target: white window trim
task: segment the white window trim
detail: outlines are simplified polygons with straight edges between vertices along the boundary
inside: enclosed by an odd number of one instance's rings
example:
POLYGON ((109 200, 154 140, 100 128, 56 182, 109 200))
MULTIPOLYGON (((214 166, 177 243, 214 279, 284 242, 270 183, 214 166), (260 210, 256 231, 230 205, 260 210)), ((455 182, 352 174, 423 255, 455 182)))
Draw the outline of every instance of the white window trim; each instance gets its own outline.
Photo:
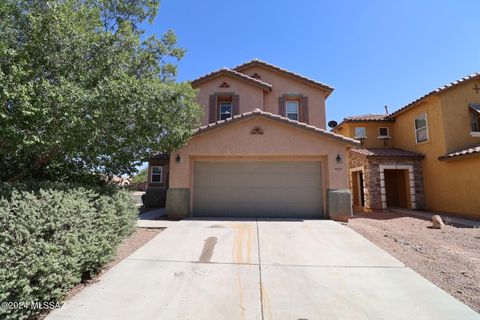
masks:
POLYGON ((388 127, 380 127, 379 126, 378 131, 379 134, 377 138, 379 139, 390 138, 390 134, 389 129, 388 127), (387 131, 387 135, 381 135, 380 133, 380 129, 386 129, 387 131))
POLYGON ((354 127, 355 133, 355 137, 353 138, 358 139, 365 139, 367 138, 366 133, 366 128, 364 127, 354 127), (363 128, 364 134, 366 135, 362 136, 357 136, 357 128, 359 129, 363 128))
POLYGON ((221 110, 222 108, 222 104, 229 104, 230 108, 230 114, 228 118, 231 118, 233 113, 233 105, 231 101, 220 101, 219 104, 219 120, 223 119, 222 118, 222 114, 221 110))
POLYGON ((418 115, 413 119, 414 123, 415 137, 416 144, 420 144, 425 143, 429 141, 429 137, 428 122, 428 117, 426 112, 418 115), (417 129, 416 125, 416 121, 418 117, 425 115, 425 122, 426 123, 425 127, 424 127, 426 131, 426 140, 420 141, 418 141, 418 135, 417 137, 418 130, 424 129, 423 128, 417 129))
POLYGON ((474 131, 470 132, 470 135, 473 137, 480 137, 480 131, 474 131))
POLYGON ((299 121, 299 102, 295 100, 286 100, 285 103, 285 116, 290 119, 288 116, 290 114, 296 114, 297 118, 298 119, 293 121, 299 121), (296 105, 296 112, 292 113, 293 112, 288 112, 288 103, 295 103, 296 105))
POLYGON ((150 177, 150 182, 153 183, 162 183, 163 179, 163 166, 151 166, 150 177), (160 181, 153 181, 153 176, 156 175, 160 175, 160 181), (153 170, 155 168, 160 168, 160 173, 154 173, 153 170))
MULTIPOLYGON (((469 113, 471 114, 469 114, 471 118, 471 126, 472 126, 474 122, 472 121, 475 121, 477 128, 477 130, 480 130, 480 114, 476 109, 470 108, 469 113), (472 118, 473 116, 473 120, 472 118)), ((479 137, 480 135, 480 131, 471 131, 470 133, 472 137, 479 137)), ((473 130, 473 127, 470 129, 473 130)))

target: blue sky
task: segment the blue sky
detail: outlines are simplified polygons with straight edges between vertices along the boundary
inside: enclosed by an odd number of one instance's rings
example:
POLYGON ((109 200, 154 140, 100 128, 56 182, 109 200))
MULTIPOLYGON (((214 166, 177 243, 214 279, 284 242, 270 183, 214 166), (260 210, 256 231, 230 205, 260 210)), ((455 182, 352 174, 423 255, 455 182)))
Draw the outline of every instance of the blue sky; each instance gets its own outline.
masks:
POLYGON ((340 121, 344 116, 368 113, 384 113, 384 105, 388 105, 391 112, 437 87, 480 70, 480 1, 441 0, 365 1, 236 1, 222 0, 209 1, 163 0, 158 15, 153 25, 147 26, 147 34, 160 34, 171 28, 177 33, 179 45, 187 50, 187 54, 179 64, 178 80, 190 80, 224 66, 232 67, 255 57, 330 85, 336 89, 327 101, 327 119, 340 121))

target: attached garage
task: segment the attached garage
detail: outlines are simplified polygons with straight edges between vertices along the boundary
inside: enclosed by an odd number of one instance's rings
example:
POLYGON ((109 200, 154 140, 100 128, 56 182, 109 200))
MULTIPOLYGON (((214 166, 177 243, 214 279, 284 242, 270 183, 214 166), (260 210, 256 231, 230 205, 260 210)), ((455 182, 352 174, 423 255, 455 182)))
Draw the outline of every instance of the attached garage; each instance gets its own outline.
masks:
MULTIPOLYGON (((348 147, 359 145, 357 141, 302 123, 256 109, 228 119, 199 128, 188 142, 180 149, 170 154, 169 188, 167 192, 166 212, 169 217, 179 218, 188 217, 267 217, 290 218, 320 218, 327 217, 328 205, 326 201, 328 192, 348 188, 347 162, 346 151, 348 147)), ((351 207, 348 198, 345 203, 345 207, 351 207)))
POLYGON ((205 161, 195 161, 193 167, 193 216, 200 217, 251 217, 316 218, 324 216, 323 207, 322 165, 320 161, 205 161))

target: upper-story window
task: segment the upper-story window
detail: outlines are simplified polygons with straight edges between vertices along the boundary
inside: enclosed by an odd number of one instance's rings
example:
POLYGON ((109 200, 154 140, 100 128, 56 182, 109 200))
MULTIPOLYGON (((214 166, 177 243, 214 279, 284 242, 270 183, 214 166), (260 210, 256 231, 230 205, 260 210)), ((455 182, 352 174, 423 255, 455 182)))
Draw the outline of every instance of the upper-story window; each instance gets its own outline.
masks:
POLYGON ((427 115, 428 114, 424 113, 415 118, 415 132, 416 142, 418 143, 426 141, 428 141, 428 134, 427 119, 427 115))
POLYGON ((480 105, 476 104, 470 104, 470 110, 471 128, 471 132, 480 132, 480 105))
POLYGON ((298 121, 299 117, 299 106, 298 101, 286 101, 286 117, 292 120, 298 121))
POLYGON ((232 117, 232 102, 230 101, 220 101, 220 105, 219 112, 220 112, 219 116, 220 120, 224 120, 228 118, 232 117))
POLYGON ((152 166, 151 169, 151 182, 154 183, 158 183, 162 182, 162 176, 163 166, 152 166))
POLYGON ((387 127, 380 127, 379 130, 379 134, 378 138, 385 138, 389 137, 389 128, 387 127))
POLYGON ((365 127, 355 127, 355 139, 361 139, 366 138, 366 132, 365 127))

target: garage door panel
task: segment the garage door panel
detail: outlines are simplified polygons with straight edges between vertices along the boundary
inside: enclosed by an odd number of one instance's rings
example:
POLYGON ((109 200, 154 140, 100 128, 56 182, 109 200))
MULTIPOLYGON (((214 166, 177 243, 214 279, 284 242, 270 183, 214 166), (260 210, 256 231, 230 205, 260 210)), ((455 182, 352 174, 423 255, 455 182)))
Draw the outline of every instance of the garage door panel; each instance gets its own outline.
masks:
POLYGON ((258 216, 263 217, 320 217, 324 214, 322 201, 323 197, 321 167, 321 162, 207 162, 201 161, 194 164, 194 181, 193 214, 197 216, 227 216, 250 217, 258 216))

